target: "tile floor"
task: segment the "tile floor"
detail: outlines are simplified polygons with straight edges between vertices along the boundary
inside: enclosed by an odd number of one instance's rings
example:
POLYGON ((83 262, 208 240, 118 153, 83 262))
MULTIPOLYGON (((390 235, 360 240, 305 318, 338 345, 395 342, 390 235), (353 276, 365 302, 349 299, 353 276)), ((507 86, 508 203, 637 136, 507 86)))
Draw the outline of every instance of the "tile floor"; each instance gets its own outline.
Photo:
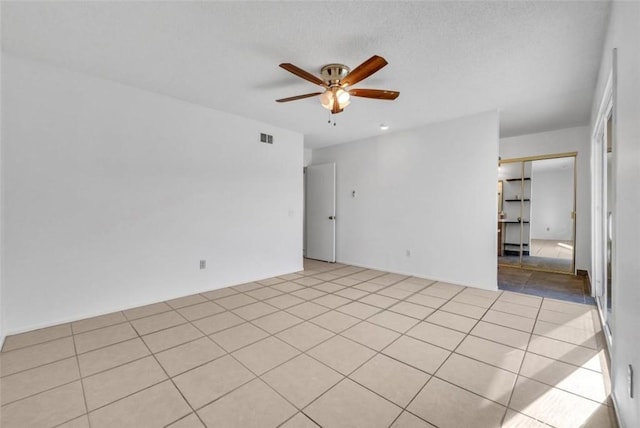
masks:
POLYGON ((615 419, 608 396, 603 338, 594 307, 503 291, 493 292, 343 265, 306 261, 304 271, 8 337, 0 355, 1 427, 21 427, 262 427, 304 428, 309 427, 457 427, 614 427, 615 419))
POLYGON ((501 290, 510 291, 577 303, 582 303, 595 305, 595 301, 591 294, 587 276, 563 274, 548 272, 535 271, 504 266, 499 266, 498 271, 498 288, 501 290))

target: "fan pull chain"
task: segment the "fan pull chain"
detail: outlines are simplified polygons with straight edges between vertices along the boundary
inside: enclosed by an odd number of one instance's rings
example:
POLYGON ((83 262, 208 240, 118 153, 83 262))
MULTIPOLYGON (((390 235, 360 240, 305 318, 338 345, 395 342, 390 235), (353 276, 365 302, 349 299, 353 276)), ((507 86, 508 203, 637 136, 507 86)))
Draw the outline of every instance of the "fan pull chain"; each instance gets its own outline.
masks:
POLYGON ((333 117, 333 126, 337 126, 336 125, 335 119, 332 112, 330 110, 329 115, 328 125, 332 123, 332 119, 333 117))

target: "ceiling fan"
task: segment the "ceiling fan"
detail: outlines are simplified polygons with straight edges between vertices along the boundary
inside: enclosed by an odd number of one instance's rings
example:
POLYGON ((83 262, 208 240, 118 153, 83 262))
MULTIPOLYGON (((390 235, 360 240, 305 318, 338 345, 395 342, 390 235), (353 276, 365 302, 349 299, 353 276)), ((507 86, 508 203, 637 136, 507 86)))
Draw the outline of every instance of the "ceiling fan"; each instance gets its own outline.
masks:
POLYGON ((322 67, 321 72, 322 79, 290 63, 283 63, 278 66, 301 78, 325 88, 324 92, 315 92, 276 100, 276 102, 288 102, 320 95, 321 105, 335 114, 342 112, 346 106, 350 104, 350 97, 352 96, 385 100, 394 100, 399 96, 399 92, 395 91, 374 89, 347 89, 378 71, 389 63, 380 56, 375 55, 370 58, 352 70, 344 64, 329 64, 322 67))

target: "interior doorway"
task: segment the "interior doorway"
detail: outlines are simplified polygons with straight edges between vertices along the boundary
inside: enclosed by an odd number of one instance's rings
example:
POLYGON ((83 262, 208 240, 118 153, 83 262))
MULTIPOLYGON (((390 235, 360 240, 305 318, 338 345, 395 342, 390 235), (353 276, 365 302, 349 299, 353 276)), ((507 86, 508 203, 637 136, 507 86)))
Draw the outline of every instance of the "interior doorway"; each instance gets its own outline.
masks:
POLYGON ((498 262, 499 266, 557 273, 573 274, 575 269, 575 216, 576 194, 576 152, 524 158, 501 160, 499 165, 498 244, 498 262))

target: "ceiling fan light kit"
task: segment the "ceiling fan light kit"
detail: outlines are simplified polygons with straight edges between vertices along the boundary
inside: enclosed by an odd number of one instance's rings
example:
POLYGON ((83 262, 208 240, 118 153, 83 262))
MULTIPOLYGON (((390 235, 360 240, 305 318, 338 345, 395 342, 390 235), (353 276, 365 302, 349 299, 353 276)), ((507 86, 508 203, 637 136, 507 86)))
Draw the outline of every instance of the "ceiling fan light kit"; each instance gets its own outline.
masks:
POLYGON ((375 55, 353 70, 342 64, 328 64, 321 68, 321 75, 322 79, 290 63, 281 63, 280 67, 310 82, 325 88, 325 92, 316 92, 275 100, 279 102, 288 102, 320 95, 321 105, 335 114, 342 112, 350 103, 351 96, 385 100, 394 100, 399 96, 399 92, 395 91, 372 89, 346 89, 368 77, 387 65, 387 61, 382 57, 375 55))

